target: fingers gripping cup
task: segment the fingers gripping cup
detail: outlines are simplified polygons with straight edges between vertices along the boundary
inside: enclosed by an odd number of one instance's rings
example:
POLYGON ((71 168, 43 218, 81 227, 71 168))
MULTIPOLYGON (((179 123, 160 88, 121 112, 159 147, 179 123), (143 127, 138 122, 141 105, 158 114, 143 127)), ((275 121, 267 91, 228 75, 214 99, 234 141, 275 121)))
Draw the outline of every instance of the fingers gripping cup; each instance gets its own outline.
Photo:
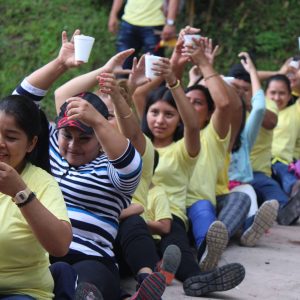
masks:
POLYGON ((76 35, 74 36, 75 54, 75 60, 78 61, 88 62, 89 57, 95 40, 93 37, 82 35, 76 35))
POLYGON ((195 46, 195 43, 193 39, 199 40, 201 37, 201 35, 197 34, 186 34, 183 36, 184 42, 184 46, 191 45, 191 46, 195 46))
POLYGON ((161 57, 160 56, 156 56, 147 54, 146 56, 145 54, 145 76, 150 79, 154 79, 154 78, 158 77, 152 69, 153 67, 153 63, 154 63, 160 60, 161 57))

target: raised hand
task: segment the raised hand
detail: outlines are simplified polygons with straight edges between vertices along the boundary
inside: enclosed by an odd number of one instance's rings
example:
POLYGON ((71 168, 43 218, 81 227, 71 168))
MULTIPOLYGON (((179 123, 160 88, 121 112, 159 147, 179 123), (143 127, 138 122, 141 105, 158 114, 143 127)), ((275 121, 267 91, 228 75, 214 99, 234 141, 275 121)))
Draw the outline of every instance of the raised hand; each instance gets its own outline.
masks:
POLYGON ((145 83, 149 82, 149 80, 145 75, 145 55, 143 55, 138 62, 136 57, 134 58, 131 73, 129 77, 128 83, 130 90, 131 94, 134 92, 136 88, 140 86, 145 84, 145 83))
POLYGON ((213 39, 205 37, 204 40, 204 44, 205 48, 204 53, 207 58, 209 63, 212 65, 213 65, 214 61, 214 59, 219 48, 219 45, 216 45, 213 49, 213 45, 212 40, 213 39))
POLYGON ((130 70, 124 70, 122 67, 125 61, 128 57, 134 53, 135 49, 132 48, 118 53, 109 59, 107 63, 103 66, 103 69, 105 73, 124 74, 128 74, 132 71, 130 70))
POLYGON ((96 110, 94 106, 87 101, 79 97, 72 97, 66 100, 67 104, 68 102, 67 109, 67 115, 69 119, 77 119, 79 120, 86 125, 90 127, 94 128, 99 118, 100 113, 96 110))
POLYGON ((242 52, 238 54, 238 58, 239 56, 241 59, 241 63, 247 72, 250 73, 253 71, 256 71, 256 68, 251 59, 248 53, 246 52, 242 52))
POLYGON ((75 53, 74 40, 74 36, 80 34, 80 30, 78 28, 73 34, 73 35, 70 41, 68 39, 66 31, 62 31, 62 45, 60 50, 58 56, 59 61, 67 68, 70 68, 78 66, 82 64, 84 62, 79 61, 75 61, 75 53))
POLYGON ((114 101, 118 100, 118 98, 122 97, 121 91, 116 81, 114 74, 110 73, 101 73, 98 77, 97 75, 97 79, 99 83, 99 89, 100 93, 106 94, 111 96, 112 100, 114 101))
POLYGON ((209 60, 205 54, 206 44, 205 45, 206 41, 205 38, 200 38, 200 40, 195 40, 194 38, 194 42, 193 45, 187 45, 185 46, 183 55, 189 58, 196 66, 200 66, 200 67, 204 65, 210 64, 209 60))
POLYGON ((173 85, 175 84, 177 79, 172 69, 170 59, 162 57, 158 60, 158 61, 153 63, 153 65, 152 70, 156 73, 153 73, 157 76, 162 76, 169 85, 173 85))
POLYGON ((175 67, 178 66, 182 66, 186 64, 189 60, 189 57, 184 55, 184 47, 185 49, 184 42, 184 35, 189 34, 196 34, 200 32, 200 29, 191 27, 189 26, 187 26, 181 30, 174 49, 171 59, 172 63, 175 67))

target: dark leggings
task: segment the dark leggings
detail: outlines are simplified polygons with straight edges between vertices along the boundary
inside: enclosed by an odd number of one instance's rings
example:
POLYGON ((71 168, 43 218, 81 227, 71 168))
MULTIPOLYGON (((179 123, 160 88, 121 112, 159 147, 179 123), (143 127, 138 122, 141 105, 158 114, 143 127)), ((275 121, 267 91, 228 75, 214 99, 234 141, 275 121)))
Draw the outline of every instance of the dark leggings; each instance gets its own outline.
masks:
POLYGON ((96 286, 99 290, 103 296, 105 300, 118 300, 119 296, 120 282, 118 269, 115 264, 112 260, 99 257, 93 257, 82 255, 68 255, 58 260, 63 260, 68 263, 71 264, 74 269, 78 275, 78 283, 85 282, 90 283, 96 286))
POLYGON ((141 268, 147 267, 153 270, 159 260, 156 248, 155 243, 148 229, 147 225, 142 217, 137 215, 130 216, 120 223, 118 235, 116 240, 115 249, 116 254, 121 266, 123 266, 123 274, 124 272, 124 266, 128 266, 133 274, 136 275, 141 268))
POLYGON ((183 282, 188 278, 192 276, 199 275, 201 272, 199 266, 197 262, 190 246, 188 236, 185 227, 184 222, 178 217, 173 215, 173 220, 170 233, 162 238, 159 244, 160 251, 163 253, 167 247, 172 244, 176 245, 180 248, 181 252, 181 262, 177 271, 176 276, 177 279, 183 282))
POLYGON ((74 268, 69 264, 65 262, 56 262, 52 264, 51 264, 49 268, 54 281, 54 300, 62 300, 60 299, 69 300, 73 300, 75 297, 75 289, 77 278, 77 274, 74 268))

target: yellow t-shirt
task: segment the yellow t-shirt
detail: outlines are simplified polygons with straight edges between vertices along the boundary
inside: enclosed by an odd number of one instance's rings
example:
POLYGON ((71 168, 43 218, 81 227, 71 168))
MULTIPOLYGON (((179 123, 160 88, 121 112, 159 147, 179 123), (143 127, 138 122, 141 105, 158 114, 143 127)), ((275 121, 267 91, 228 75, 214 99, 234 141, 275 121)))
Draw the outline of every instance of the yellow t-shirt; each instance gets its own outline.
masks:
POLYGON ((273 159, 288 164, 293 161, 293 157, 297 138, 299 137, 300 127, 300 103, 297 101, 296 103, 280 111, 278 115, 278 122, 273 134, 272 149, 272 155, 273 159))
POLYGON ((213 126, 211 121, 200 133, 201 145, 201 151, 194 171, 188 187, 187 198, 187 207, 189 207, 197 201, 200 200, 210 200, 215 206, 216 202, 216 195, 215 193, 217 180, 219 169, 220 171, 223 166, 230 139, 230 130, 225 139, 221 139, 218 135, 213 126))
MULTIPOLYGON (((299 160, 300 158, 300 133, 299 131, 299 135, 296 141, 296 143, 294 151, 293 158, 296 158, 294 159, 299 160)), ((298 106, 297 106, 299 109, 300 98, 298 98, 297 100, 298 106)))
POLYGON ((187 187, 195 166, 198 156, 194 157, 195 158, 190 157, 185 147, 184 138, 178 141, 173 143, 166 147, 161 148, 157 148, 159 155, 159 162, 154 174, 152 181, 154 185, 162 187, 168 197, 171 213, 182 219, 187 226, 186 205, 187 187))
POLYGON ((165 19, 162 8, 163 6, 163 0, 128 0, 126 4, 124 14, 122 17, 123 20, 133 25, 140 26, 159 26, 164 25, 165 19))
MULTIPOLYGON (((157 221, 165 219, 172 219, 172 215, 170 209, 169 202, 166 194, 162 187, 158 186, 155 186, 149 190, 148 198, 147 203, 147 208, 145 213, 146 219, 146 220, 153 221, 157 221)), ((159 235, 153 235, 153 238, 157 240, 161 238, 159 235)))
POLYGON ((132 203, 139 204, 143 206, 145 211, 147 204, 147 197, 149 188, 153 174, 154 156, 154 149, 153 145, 151 141, 148 137, 145 136, 146 140, 146 144, 145 151, 142 157, 143 165, 141 178, 137 188, 132 198, 132 203))
MULTIPOLYGON (((273 135, 273 129, 271 130, 266 129, 263 127, 261 127, 257 136, 256 141, 252 149, 250 156, 253 172, 262 172, 268 176, 271 176, 271 161, 272 155, 271 151, 273 135)), ((278 115, 278 108, 275 102, 271 100, 266 98, 266 109, 278 115)))
POLYGON ((225 158, 223 167, 220 171, 218 175, 216 189, 216 194, 217 196, 227 194, 229 193, 229 187, 228 189, 229 179, 228 173, 231 157, 231 156, 229 152, 227 152, 225 158))
MULTIPOLYGON (((17 205, 13 203, 10 196, 0 193, 0 256, 0 295, 17 294, 26 294, 40 300, 53 299, 53 293, 54 283, 49 268, 49 259, 46 251, 37 240, 17 205)), ((70 223, 67 213, 66 206, 58 184, 52 176, 43 170, 28 163, 22 173, 21 176, 24 181, 30 190, 34 192, 41 203, 60 220, 64 220, 70 223)))

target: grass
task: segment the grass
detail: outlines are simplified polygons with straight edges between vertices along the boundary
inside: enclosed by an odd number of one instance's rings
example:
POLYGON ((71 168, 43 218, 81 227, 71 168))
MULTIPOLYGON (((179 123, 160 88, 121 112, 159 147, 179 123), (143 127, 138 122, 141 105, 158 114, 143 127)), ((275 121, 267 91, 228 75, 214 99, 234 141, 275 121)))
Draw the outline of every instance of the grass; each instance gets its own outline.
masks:
MULTIPOLYGON (((52 96, 55 88, 71 78, 100 66, 115 53, 115 38, 107 30, 107 22, 109 11, 112 1, 104 0, 97 1, 93 0, 87 1, 72 0, 68 1, 56 0, 24 0, 20 1, 12 0, 1 0, 0 5, 1 16, 0 23, 0 39, 1 43, 0 52, 1 59, 0 76, 1 97, 11 92, 24 76, 56 57, 60 46, 61 31, 66 30, 70 36, 76 28, 80 28, 82 33, 96 37, 95 42, 89 63, 69 72, 58 81, 49 92, 44 102, 43 106, 50 118, 54 117, 54 108, 52 96)), ((300 0, 277 0, 271 1, 243 0, 195 0, 195 12, 194 25, 200 27, 203 34, 212 37, 221 47, 219 56, 216 61, 216 67, 219 72, 226 73, 230 65, 238 61, 237 54, 244 50, 250 51, 255 55, 258 68, 276 70, 289 57, 299 52, 297 38, 300 34, 300 0)), ((187 24, 187 14, 183 10, 178 19, 178 29, 187 24)))

